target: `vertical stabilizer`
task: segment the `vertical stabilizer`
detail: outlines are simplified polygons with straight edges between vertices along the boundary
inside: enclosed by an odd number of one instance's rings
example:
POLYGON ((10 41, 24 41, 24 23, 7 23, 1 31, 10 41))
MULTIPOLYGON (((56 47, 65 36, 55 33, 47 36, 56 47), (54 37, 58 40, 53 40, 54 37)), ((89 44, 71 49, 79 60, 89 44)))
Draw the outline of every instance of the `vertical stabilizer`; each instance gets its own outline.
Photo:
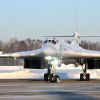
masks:
POLYGON ((72 45, 76 45, 79 46, 80 32, 79 34, 77 23, 78 25, 77 21, 77 17, 78 19, 77 14, 78 14, 77 11, 77 7, 76 10, 76 28, 75 26, 76 30, 74 33, 73 39, 71 43, 72 45))
POLYGON ((72 39, 71 45, 79 45, 80 35, 81 34, 77 31, 75 31, 74 34, 73 41, 72 39))

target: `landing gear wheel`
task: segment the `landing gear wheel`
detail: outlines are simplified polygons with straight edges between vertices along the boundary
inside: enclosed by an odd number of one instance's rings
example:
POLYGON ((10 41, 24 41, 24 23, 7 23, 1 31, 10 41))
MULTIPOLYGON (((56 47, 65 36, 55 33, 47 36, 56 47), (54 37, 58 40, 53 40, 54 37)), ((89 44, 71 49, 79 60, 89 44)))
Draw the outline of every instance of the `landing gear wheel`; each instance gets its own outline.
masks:
POLYGON ((52 82, 57 82, 57 75, 54 75, 52 78, 52 82))
POLYGON ((52 82, 53 74, 50 74, 48 77, 48 82, 52 82))
POLYGON ((46 72, 44 75, 44 81, 48 81, 48 74, 46 72))
POLYGON ((83 81, 83 73, 81 73, 80 76, 80 81, 83 81))
POLYGON ((88 72, 86 75, 86 81, 89 81, 90 79, 90 74, 88 72))
POLYGON ((55 83, 60 82, 60 79, 58 75, 55 75, 54 78, 54 82, 57 82, 55 83))
POLYGON ((60 79, 58 75, 54 75, 52 74, 48 77, 48 81, 51 82, 56 82, 54 83, 60 82, 60 79))
POLYGON ((80 81, 89 81, 90 79, 90 74, 88 73, 81 73, 80 76, 80 81))

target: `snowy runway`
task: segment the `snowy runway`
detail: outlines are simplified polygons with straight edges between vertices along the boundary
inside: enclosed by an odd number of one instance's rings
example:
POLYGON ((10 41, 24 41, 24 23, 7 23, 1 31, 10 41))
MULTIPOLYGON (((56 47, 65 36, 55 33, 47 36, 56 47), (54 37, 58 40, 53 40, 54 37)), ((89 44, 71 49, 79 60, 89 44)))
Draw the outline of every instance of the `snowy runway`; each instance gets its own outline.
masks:
POLYGON ((42 81, 37 81, 23 80, 25 81, 21 80, 12 80, 11 82, 5 81, 7 82, 3 82, 1 79, 0 81, 0 100, 100 100, 100 85, 98 80, 98 82, 94 80, 93 82, 89 81, 89 82, 76 81, 72 81, 68 80, 64 82, 64 81, 61 83, 49 83, 42 81))

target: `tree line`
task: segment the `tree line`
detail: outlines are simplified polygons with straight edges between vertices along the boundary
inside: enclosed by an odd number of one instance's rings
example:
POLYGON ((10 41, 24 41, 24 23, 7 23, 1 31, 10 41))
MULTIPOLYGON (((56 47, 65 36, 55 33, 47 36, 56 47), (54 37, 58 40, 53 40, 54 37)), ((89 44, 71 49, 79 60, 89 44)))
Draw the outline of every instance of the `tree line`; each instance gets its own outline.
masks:
POLYGON ((42 43, 42 41, 41 40, 37 40, 33 39, 33 40, 28 38, 28 39, 23 40, 19 40, 15 38, 10 39, 8 42, 6 42, 0 41, 0 51, 2 51, 4 53, 10 53, 23 51, 27 51, 37 49, 41 47, 42 43))

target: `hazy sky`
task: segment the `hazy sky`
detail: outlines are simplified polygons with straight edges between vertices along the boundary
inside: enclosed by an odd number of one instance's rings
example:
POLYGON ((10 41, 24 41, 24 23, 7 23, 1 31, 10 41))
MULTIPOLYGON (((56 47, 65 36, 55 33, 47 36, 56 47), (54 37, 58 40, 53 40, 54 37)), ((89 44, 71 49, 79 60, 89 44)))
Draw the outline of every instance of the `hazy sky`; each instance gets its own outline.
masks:
POLYGON ((78 10, 78 28, 81 34, 84 35, 99 35, 100 33, 100 0, 0 0, 0 39, 4 40, 8 40, 13 37, 15 37, 19 39, 32 38, 30 39, 39 38, 44 35, 72 35, 75 29, 76 15, 76 7, 78 10))

